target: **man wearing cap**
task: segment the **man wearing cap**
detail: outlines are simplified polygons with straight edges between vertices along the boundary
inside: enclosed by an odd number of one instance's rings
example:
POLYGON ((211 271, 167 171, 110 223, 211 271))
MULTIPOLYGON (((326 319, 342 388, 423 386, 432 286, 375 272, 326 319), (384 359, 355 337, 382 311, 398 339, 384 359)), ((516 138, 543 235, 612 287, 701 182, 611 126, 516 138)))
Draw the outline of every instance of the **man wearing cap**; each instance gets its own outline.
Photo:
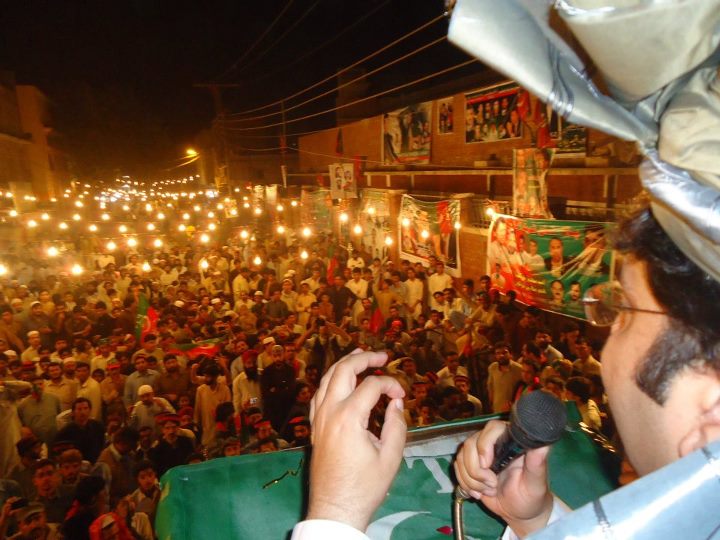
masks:
POLYGON ((159 427, 156 421, 156 416, 167 413, 175 413, 173 406, 164 398, 155 396, 153 388, 149 385, 142 385, 138 390, 139 401, 135 403, 130 411, 130 416, 128 425, 139 431, 142 427, 148 427, 157 433, 159 427))
POLYGON ((41 345, 41 333, 37 330, 30 330, 27 334, 28 347, 22 352, 21 357, 21 361, 31 361, 36 362, 39 358, 39 349, 41 345))
POLYGON ((60 400, 56 395, 44 391, 45 381, 42 376, 35 374, 30 381, 33 386, 31 395, 24 398, 18 405, 18 415, 23 426, 29 428, 33 433, 37 437, 44 443, 48 445, 53 441, 57 432, 57 425, 56 418, 62 411, 60 400))
POLYGON ((63 375, 63 366, 58 362, 51 362, 48 368, 48 374, 50 379, 45 386, 45 392, 57 396, 60 401, 61 410, 66 411, 70 409, 77 396, 78 385, 76 381, 69 379, 63 375))
POLYGON ((51 347, 53 343, 53 333, 51 327, 51 322, 50 318, 43 310, 42 302, 37 301, 33 301, 30 306, 30 311, 25 321, 24 328, 26 332, 34 331, 38 331, 43 345, 51 347))
POLYGON ((253 406, 262 408, 262 397, 260 385, 260 376, 258 368, 258 358, 256 350, 246 350, 242 355, 240 359, 242 363, 243 369, 234 379, 232 385, 234 406, 237 413, 241 413, 253 406))
POLYGON ((135 372, 131 373, 126 379, 123 399, 125 403, 126 407, 130 407, 136 403, 138 399, 138 391, 140 386, 147 385, 154 386, 159 375, 157 371, 148 368, 148 364, 145 354, 135 354, 134 359, 135 372))
POLYGON ((105 430, 103 424, 91 418, 92 410, 91 402, 85 398, 79 397, 73 402, 72 409, 72 421, 58 432, 55 438, 56 441, 67 441, 72 442, 77 449, 81 451, 83 457, 91 463, 95 463, 104 446, 105 440, 105 430))
POLYGON ((121 366, 119 360, 113 359, 107 362, 106 371, 106 376, 100 384, 101 395, 103 402, 106 406, 114 402, 118 402, 123 403, 123 397, 127 376, 121 373, 121 366))
POLYGON ((6 537, 10 540, 53 540, 57 538, 56 534, 47 524, 47 517, 45 507, 40 503, 33 502, 27 505, 18 510, 14 515, 17 524, 18 532, 12 536, 6 537))
POLYGON ((270 350, 271 364, 264 369, 261 375, 261 391, 265 414, 276 430, 280 430, 287 416, 294 401, 294 393, 296 378, 294 369, 285 362, 283 346, 274 344, 270 350))
POLYGON ((63 522, 67 513, 71 506, 75 488, 57 483, 57 472, 55 464, 51 461, 47 459, 41 459, 34 464, 33 471, 33 482, 35 489, 35 495, 31 500, 41 504, 45 509, 48 522, 59 524, 63 522))
POLYGON ((298 293, 293 290, 293 283, 292 279, 288 278, 284 278, 281 285, 282 289, 280 300, 284 302, 291 313, 296 312, 296 305, 298 293))
POLYGON ((186 464, 189 457, 194 451, 194 446, 192 440, 188 437, 179 435, 180 417, 176 414, 169 413, 157 416, 157 421, 162 431, 162 435, 157 444, 150 451, 150 458, 157 468, 158 477, 161 477, 168 470, 177 466, 186 464))
POLYGON ((309 419, 305 416, 300 416, 291 418, 288 424, 292 429, 293 437, 290 443, 289 442, 290 447, 296 447, 309 446, 311 443, 311 425, 309 419))
POLYGON ((109 338, 101 338, 95 350, 96 354, 91 361, 91 371, 95 371, 97 369, 107 370, 107 363, 115 357, 111 347, 109 338))
POLYGON ((134 363, 135 358, 141 355, 146 357, 153 356, 159 365, 161 363, 165 353, 158 346, 158 339, 156 334, 152 333, 148 333, 142 337, 142 347, 134 353, 131 359, 134 363))

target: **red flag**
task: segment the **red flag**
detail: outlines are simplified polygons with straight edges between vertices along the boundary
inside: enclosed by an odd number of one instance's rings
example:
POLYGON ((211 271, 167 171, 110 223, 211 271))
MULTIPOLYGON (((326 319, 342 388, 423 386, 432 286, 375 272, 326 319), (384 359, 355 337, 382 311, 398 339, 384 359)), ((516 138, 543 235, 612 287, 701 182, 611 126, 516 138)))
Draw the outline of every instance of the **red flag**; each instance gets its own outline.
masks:
POLYGON ((377 335, 380 332, 384 325, 384 317, 374 296, 373 297, 372 310, 372 314, 369 323, 371 332, 377 335))

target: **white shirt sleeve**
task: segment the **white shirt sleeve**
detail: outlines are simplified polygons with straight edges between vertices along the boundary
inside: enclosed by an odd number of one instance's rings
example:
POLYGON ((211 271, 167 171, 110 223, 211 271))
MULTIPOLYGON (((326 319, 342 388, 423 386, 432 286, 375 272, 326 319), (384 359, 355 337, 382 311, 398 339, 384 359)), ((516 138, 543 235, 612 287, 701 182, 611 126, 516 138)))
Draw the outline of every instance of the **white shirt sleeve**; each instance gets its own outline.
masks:
POLYGON ((365 534, 354 528, 346 524, 329 520, 316 519, 303 521, 297 524, 294 528, 291 540, 369 540, 365 534))
MULTIPOLYGON (((556 497, 553 497, 553 509, 549 518, 546 526, 551 524, 559 520, 564 516, 572 512, 572 511, 566 504, 556 497)), ((503 535, 500 540, 520 540, 518 536, 507 526, 503 535)))

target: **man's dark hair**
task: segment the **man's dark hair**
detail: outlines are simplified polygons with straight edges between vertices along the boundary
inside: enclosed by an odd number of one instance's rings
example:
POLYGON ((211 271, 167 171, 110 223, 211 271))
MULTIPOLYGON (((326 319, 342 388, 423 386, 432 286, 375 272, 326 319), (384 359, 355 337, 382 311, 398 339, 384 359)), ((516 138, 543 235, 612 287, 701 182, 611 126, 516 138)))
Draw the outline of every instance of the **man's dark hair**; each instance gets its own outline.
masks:
POLYGON ((133 470, 134 476, 136 480, 140 473, 147 470, 151 470, 157 474, 157 470, 154 464, 150 460, 142 460, 135 465, 133 470))
POLYGON ((87 403, 89 408, 92 409, 92 405, 89 399, 82 397, 78 397, 80 398, 77 398, 73 401, 71 410, 74 412, 76 408, 77 405, 81 403, 87 403))
POLYGON ((646 263, 649 287, 657 301, 665 310, 671 320, 667 327, 655 340, 642 363, 638 366, 635 376, 638 387, 661 406, 666 400, 673 377, 688 367, 699 369, 710 368, 720 373, 720 327, 716 324, 720 317, 720 284, 694 263, 677 247, 660 226, 649 208, 645 207, 637 212, 621 225, 614 245, 617 250, 646 263))
POLYGON ((572 377, 565 383, 565 388, 577 396, 583 403, 587 403, 590 397, 590 382, 586 378, 582 377, 572 377))
POLYGON ((131 447, 135 447, 139 440, 139 435, 138 431, 132 428, 128 427, 124 427, 119 430, 115 433, 113 437, 113 441, 119 443, 125 443, 131 447))

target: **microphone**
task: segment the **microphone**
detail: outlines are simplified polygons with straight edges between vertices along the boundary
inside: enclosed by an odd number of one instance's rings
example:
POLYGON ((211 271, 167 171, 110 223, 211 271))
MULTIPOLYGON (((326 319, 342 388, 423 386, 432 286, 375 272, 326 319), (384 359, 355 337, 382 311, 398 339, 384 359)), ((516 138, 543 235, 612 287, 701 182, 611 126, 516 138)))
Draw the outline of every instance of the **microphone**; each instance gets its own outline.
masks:
MULTIPOLYGON (((523 455, 529 450, 552 444, 556 442, 561 438, 567 423, 567 412, 564 404, 553 395, 547 392, 536 390, 523 395, 511 408, 510 421, 504 433, 496 442, 494 446, 494 459, 490 469, 497 474, 507 467, 513 460, 523 455)), ((468 499, 472 498, 458 485, 454 494, 456 500, 468 499)))
POLYGON ((490 469, 497 474, 504 469, 515 459, 523 455, 529 450, 541 447, 555 443, 561 438, 567 423, 567 412, 564 404, 553 395, 547 392, 537 390, 525 394, 512 406, 509 424, 504 434, 496 442, 494 446, 494 459, 490 469))

